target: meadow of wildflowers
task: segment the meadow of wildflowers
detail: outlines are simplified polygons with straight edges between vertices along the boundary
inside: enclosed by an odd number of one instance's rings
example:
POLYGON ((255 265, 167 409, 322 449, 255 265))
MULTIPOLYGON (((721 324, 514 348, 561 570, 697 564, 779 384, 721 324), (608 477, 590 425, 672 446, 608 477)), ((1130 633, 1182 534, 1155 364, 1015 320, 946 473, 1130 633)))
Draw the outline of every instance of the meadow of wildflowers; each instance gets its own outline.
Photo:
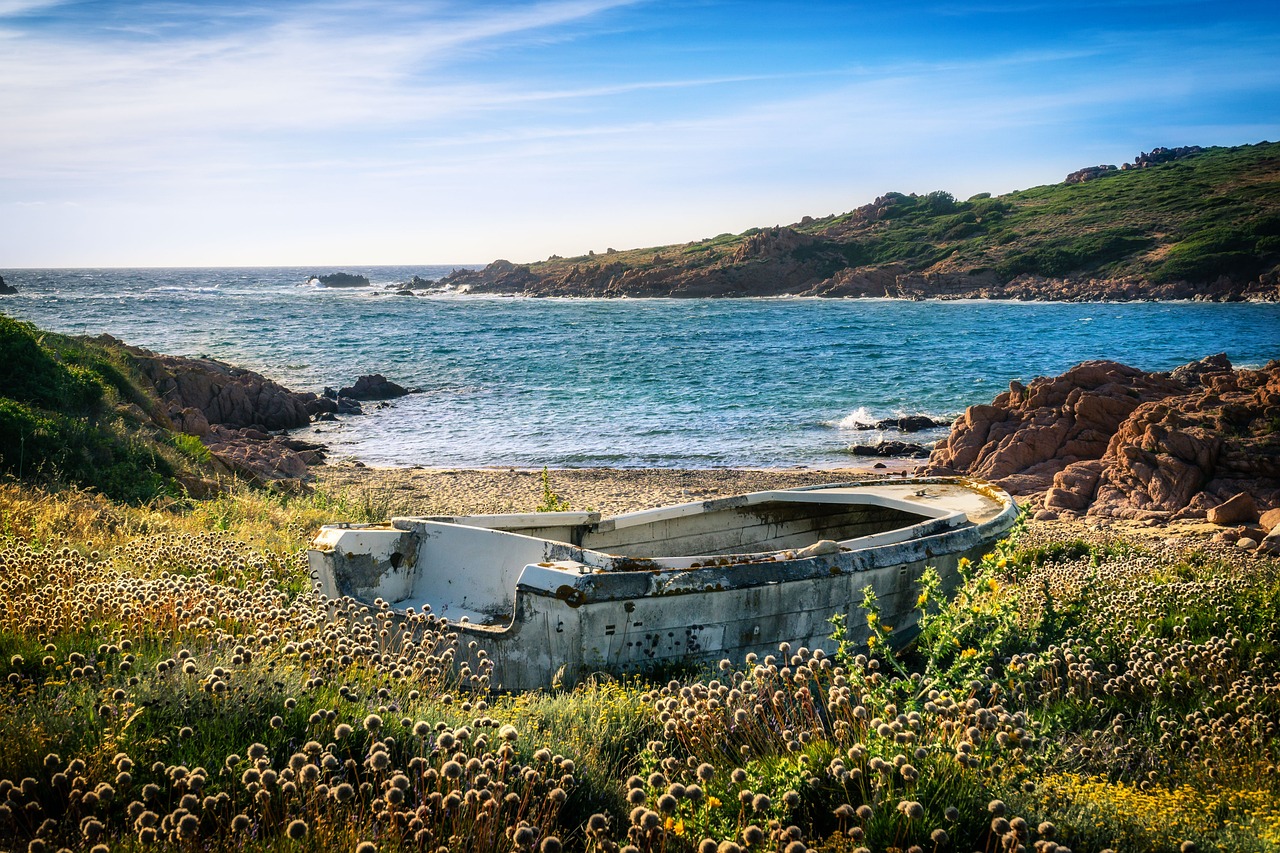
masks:
POLYGON ((932 577, 920 587, 921 637, 901 654, 891 653, 873 598, 865 602, 872 643, 840 643, 840 624, 827 649, 788 648, 659 681, 602 677, 566 691, 503 695, 489 690, 485 668, 456 665, 458 636, 429 612, 402 624, 386 609, 324 600, 310 590, 302 554, 311 528, 360 507, 337 496, 285 497, 245 491, 211 501, 128 507, 79 491, 52 492, 5 482, 0 499, 0 850, 227 849, 317 850, 762 851, 1135 851, 1280 850, 1280 562, 1207 543, 1065 539, 1048 526, 1033 527, 965 571, 960 591, 945 597, 932 577))

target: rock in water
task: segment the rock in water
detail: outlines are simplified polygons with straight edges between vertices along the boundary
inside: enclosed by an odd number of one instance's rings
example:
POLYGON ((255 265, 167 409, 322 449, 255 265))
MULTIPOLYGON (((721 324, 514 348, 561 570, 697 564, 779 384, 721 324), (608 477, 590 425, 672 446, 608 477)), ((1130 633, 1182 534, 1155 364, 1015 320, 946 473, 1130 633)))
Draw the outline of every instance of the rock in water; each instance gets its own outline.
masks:
POLYGON ((5 283, 4 279, 0 275, 0 295, 12 295, 18 292, 17 288, 5 283))
POLYGON ((318 282, 322 287, 366 287, 371 285, 367 276, 342 272, 337 272, 323 275, 312 276, 310 280, 318 282))
POLYGON ((409 394, 409 390, 395 383, 388 380, 381 374, 361 375, 352 386, 339 389, 337 393, 340 398, 349 398, 353 400, 377 400, 397 398, 409 394))

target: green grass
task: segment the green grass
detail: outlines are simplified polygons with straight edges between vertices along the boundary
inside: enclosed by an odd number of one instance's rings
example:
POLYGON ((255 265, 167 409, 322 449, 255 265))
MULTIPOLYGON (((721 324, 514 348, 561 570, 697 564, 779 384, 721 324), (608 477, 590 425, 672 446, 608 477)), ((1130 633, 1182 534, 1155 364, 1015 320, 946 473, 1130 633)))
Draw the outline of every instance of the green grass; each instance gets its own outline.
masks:
POLYGON ((208 451, 194 446, 190 438, 158 439, 150 414, 158 409, 158 401, 132 367, 128 354, 119 348, 89 340, 42 332, 33 326, 0 314, 0 362, 6 365, 4 382, 0 385, 0 472, 22 479, 92 487, 115 499, 137 502, 180 492, 175 476, 183 471, 208 465, 208 451))

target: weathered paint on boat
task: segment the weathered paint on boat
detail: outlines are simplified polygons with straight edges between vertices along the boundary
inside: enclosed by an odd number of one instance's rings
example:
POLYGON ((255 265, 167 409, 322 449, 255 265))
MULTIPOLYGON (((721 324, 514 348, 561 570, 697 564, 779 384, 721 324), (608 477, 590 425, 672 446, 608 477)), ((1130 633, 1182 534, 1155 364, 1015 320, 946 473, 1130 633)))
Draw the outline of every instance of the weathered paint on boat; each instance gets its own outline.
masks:
POLYGON ((832 651, 830 617, 844 614, 853 640, 866 639, 866 621, 860 607, 865 587, 872 587, 898 642, 915 633, 917 583, 926 566, 937 569, 946 588, 953 587, 960 559, 978 560, 1016 521, 1017 508, 1007 493, 981 482, 949 477, 848 483, 753 493, 602 518, 596 513, 574 512, 393 519, 384 525, 325 525, 308 554, 319 591, 332 598, 348 596, 365 603, 385 601, 400 615, 429 612, 448 621, 460 634, 459 660, 476 665, 479 648, 491 659, 490 684, 515 691, 573 682, 597 671, 616 672, 774 652, 781 641, 832 651))

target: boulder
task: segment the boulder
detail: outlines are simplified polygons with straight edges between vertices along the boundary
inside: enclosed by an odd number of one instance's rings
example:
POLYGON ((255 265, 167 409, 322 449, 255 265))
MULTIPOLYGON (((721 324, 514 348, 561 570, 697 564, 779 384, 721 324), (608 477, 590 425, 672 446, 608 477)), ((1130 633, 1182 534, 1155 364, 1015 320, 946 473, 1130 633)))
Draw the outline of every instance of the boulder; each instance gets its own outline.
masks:
POLYGON ((1259 525, 1270 533, 1276 532, 1278 527, 1280 527, 1280 506, 1261 513, 1259 520, 1259 525))
POLYGON ((1280 530, 1274 530, 1262 539, 1258 546, 1258 552, 1266 554, 1280 556, 1280 530))
POLYGON ((872 424, 859 424, 856 428, 860 430, 882 430, 895 429, 904 433, 911 433, 938 427, 949 426, 951 422, 936 420, 928 416, 918 415, 895 418, 882 419, 872 424))
POLYGON ((1259 514, 1258 509, 1251 495, 1241 491, 1223 503, 1207 510, 1206 517, 1209 522, 1218 525, 1234 525, 1251 523, 1259 520, 1259 514))
POLYGON ((923 445, 898 441, 883 441, 870 445, 853 445, 848 448, 849 453, 856 456, 924 458, 929 456, 929 448, 923 445))
POLYGON ((2 276, 0 276, 0 295, 12 295, 18 292, 17 288, 11 285, 6 284, 2 276))
POLYGON ((1035 379, 1027 385, 1015 382, 989 405, 971 406, 933 451, 925 474, 970 474, 991 480, 1017 495, 1043 494, 1045 512, 1153 519, 1204 517, 1230 519, 1223 524, 1257 520, 1259 508, 1280 506, 1280 432, 1273 427, 1280 417, 1280 360, 1257 370, 1236 370, 1221 353, 1166 373, 1149 373, 1112 362, 1086 362, 1057 377, 1035 379))
POLYGON ((410 393, 408 389, 388 380, 382 374, 371 374, 358 377, 353 386, 340 388, 337 393, 338 397, 345 397, 359 401, 392 399, 404 396, 410 393))
POLYGON ((308 465, 323 463, 324 449, 322 445, 293 440, 280 436, 266 436, 253 430, 233 429, 214 424, 203 440, 215 459, 235 474, 259 485, 268 485, 278 481, 287 481, 288 491, 296 490, 294 483, 300 483, 308 475, 308 465))

